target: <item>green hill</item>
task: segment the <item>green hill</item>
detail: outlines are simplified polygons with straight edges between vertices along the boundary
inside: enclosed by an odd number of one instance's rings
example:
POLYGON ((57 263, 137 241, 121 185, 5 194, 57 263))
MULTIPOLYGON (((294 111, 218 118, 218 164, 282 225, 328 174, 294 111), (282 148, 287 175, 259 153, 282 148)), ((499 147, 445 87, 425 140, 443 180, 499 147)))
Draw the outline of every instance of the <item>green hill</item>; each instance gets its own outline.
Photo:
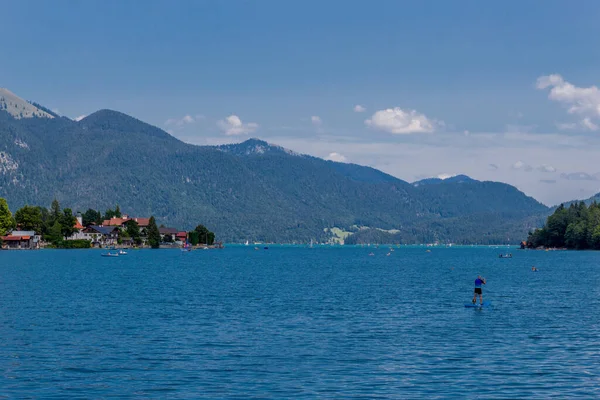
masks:
POLYGON ((548 208, 506 184, 462 180, 415 186, 374 169, 357 165, 337 163, 295 153, 253 138, 241 144, 212 147, 185 144, 158 128, 118 112, 103 109, 78 122, 63 118, 15 118, 7 112, 0 111, 0 197, 6 197, 13 211, 24 204, 49 205, 54 198, 76 211, 83 211, 89 207, 104 210, 119 203, 121 210, 137 216, 155 215, 158 222, 189 229, 201 222, 215 232, 219 239, 227 241, 268 241, 279 242, 328 240, 330 236, 324 229, 336 227, 357 232, 348 240, 358 242, 369 232, 394 231, 393 240, 407 243, 435 240, 471 243, 517 241, 548 215, 548 208))

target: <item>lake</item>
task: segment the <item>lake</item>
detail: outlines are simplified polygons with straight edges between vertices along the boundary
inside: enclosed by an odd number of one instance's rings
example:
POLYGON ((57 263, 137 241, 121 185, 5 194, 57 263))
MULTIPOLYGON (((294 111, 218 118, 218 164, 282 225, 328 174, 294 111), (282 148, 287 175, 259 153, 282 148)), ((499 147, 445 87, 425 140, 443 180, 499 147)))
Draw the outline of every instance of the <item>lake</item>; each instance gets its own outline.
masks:
POLYGON ((138 250, 117 258, 102 258, 99 250, 0 251, 0 397, 63 398, 67 397, 222 398, 247 397, 274 398, 353 398, 499 398, 600 397, 600 252, 540 252, 501 248, 433 248, 430 253, 421 247, 398 248, 387 257, 388 248, 333 247, 317 248, 274 247, 256 252, 252 246, 184 253, 177 250, 138 250), (477 273, 488 279, 482 294, 494 305, 488 309, 466 309, 463 304, 471 300, 477 273), (498 259, 498 254, 512 252, 513 259, 498 259), (533 264, 540 272, 530 271, 533 264))

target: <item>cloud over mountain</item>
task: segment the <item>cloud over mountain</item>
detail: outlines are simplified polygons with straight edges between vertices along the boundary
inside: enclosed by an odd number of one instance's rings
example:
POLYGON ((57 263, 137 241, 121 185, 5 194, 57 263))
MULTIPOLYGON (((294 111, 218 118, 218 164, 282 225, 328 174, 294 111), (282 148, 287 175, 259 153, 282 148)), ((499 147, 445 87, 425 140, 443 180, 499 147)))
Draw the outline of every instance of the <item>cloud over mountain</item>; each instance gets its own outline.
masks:
POLYGON ((236 115, 231 115, 226 118, 217 122, 219 129, 229 136, 238 135, 243 135, 255 132, 258 129, 259 125, 253 122, 247 123, 243 123, 240 118, 236 115))
POLYGON ((326 160, 338 162, 342 162, 342 163, 347 161, 346 157, 336 152, 332 152, 325 158, 326 160))
POLYGON ((527 164, 522 161, 518 160, 520 161, 515 162, 511 167, 516 170, 522 170, 526 172, 528 172, 532 171, 533 167, 531 165, 527 164))
POLYGON ((437 122, 429 119, 425 115, 420 113, 415 110, 404 110, 398 107, 376 111, 370 119, 365 120, 366 125, 373 128, 395 134, 430 133, 435 131, 437 122))

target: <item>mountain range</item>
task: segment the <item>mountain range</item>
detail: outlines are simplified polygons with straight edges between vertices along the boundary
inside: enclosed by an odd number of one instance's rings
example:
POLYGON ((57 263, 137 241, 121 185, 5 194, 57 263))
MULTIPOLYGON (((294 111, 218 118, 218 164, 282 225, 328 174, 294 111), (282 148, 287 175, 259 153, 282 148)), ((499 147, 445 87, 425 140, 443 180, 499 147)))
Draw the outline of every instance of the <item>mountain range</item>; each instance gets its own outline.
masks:
POLYGON ((136 216, 155 216, 160 223, 189 229, 201 223, 213 230, 221 241, 293 242, 324 241, 343 238, 349 243, 377 242, 422 243, 435 241, 461 243, 515 243, 525 238, 529 230, 542 224, 550 209, 512 186, 496 182, 482 182, 463 176, 446 179, 428 179, 411 184, 372 168, 353 164, 335 162, 293 152, 257 139, 223 146, 198 146, 184 143, 160 129, 117 111, 101 110, 78 121, 59 116, 41 105, 24 101, 5 89, 0 89, 0 197, 6 197, 13 211, 24 204, 47 205, 55 198, 63 205, 82 212, 89 208, 104 210, 118 204, 123 211, 136 216))

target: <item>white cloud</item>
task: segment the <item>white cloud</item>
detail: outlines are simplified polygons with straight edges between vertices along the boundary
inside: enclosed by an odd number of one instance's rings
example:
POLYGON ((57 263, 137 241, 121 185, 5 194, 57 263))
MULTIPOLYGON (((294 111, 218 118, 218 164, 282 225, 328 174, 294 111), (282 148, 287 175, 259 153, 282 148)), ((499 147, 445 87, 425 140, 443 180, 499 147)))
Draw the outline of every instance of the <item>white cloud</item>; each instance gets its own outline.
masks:
POLYGON ((452 177, 456 176, 456 174, 449 174, 444 173, 440 174, 436 177, 442 180, 445 180, 452 177))
POLYGON ((585 128, 589 130, 594 131, 598 130, 598 125, 597 125, 591 121, 591 120, 588 116, 581 121, 581 125, 585 128))
POLYGON ((365 125, 394 134, 429 133, 435 131, 436 122, 428 119, 424 114, 419 113, 415 110, 405 110, 397 107, 395 108, 376 111, 370 119, 365 120, 365 125))
POLYGON ((355 105, 353 109, 355 111, 353 112, 361 113, 366 111, 366 108, 364 106, 360 105, 355 105))
POLYGON ((337 162, 341 162, 342 163, 347 161, 346 157, 336 152, 332 152, 324 159, 337 162))
POLYGON ((196 122, 196 119, 190 115, 185 115, 184 117, 180 118, 174 118, 168 119, 165 123, 165 125, 170 127, 181 128, 185 126, 193 123, 196 122))
POLYGON ((577 123, 573 122, 574 123, 557 123, 556 125, 558 129, 563 130, 574 130, 578 129, 584 130, 595 131, 599 128, 597 124, 591 121, 590 117, 586 117, 577 123))
POLYGON ((322 119, 318 116, 311 116, 311 121, 314 126, 321 126, 322 124, 322 119))
POLYGON ((256 123, 243 123, 240 118, 236 115, 231 115, 226 118, 217 122, 217 126, 228 136, 237 135, 242 135, 252 133, 258 129, 259 125, 256 123))
POLYGON ((512 165, 512 168, 516 170, 522 170, 528 172, 532 170, 533 168, 529 165, 519 160, 512 165))
POLYGON ((537 169, 542 172, 549 173, 553 173, 557 171, 556 168, 550 165, 545 164, 541 164, 537 169))
POLYGON ((595 176, 584 172, 576 172, 572 173, 565 173, 561 174, 561 178, 568 180, 590 181, 595 181, 599 179, 595 176))
MULTIPOLYGON (((580 116, 582 118, 579 122, 579 126, 584 129, 594 131, 598 129, 598 125, 591 120, 600 118, 600 90, 594 85, 587 87, 578 87, 564 80, 562 76, 557 74, 539 77, 535 86, 541 90, 551 88, 549 93, 548 98, 564 105, 567 109, 568 113, 580 116)), ((576 129, 571 124, 560 124, 566 129, 576 129)))
POLYGON ((88 116, 86 115, 81 115, 79 116, 75 118, 74 117, 74 121, 78 122, 82 120, 86 117, 88 116))

